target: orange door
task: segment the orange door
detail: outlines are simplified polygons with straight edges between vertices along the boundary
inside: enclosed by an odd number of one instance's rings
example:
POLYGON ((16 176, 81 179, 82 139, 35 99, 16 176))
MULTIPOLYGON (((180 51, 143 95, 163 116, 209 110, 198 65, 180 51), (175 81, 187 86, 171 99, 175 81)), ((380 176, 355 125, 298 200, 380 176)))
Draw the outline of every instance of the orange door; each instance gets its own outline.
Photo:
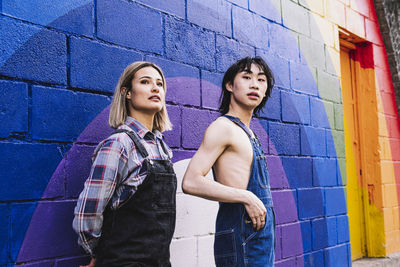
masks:
POLYGON ((349 221, 352 260, 366 256, 366 245, 365 220, 363 198, 364 195, 363 188, 362 170, 360 144, 359 119, 359 109, 357 101, 357 88, 356 65, 354 59, 354 52, 344 47, 341 47, 340 59, 341 61, 341 79, 343 102, 343 113, 344 121, 345 143, 346 164, 347 186, 347 201, 349 221))

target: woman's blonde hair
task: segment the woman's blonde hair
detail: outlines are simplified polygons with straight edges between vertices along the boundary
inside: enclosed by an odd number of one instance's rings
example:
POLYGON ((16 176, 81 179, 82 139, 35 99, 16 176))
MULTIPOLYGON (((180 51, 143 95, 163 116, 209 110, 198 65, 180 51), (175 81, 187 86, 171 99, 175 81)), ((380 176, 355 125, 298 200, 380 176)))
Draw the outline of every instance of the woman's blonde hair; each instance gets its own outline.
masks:
MULTIPOLYGON (((113 98, 109 115, 109 125, 114 129, 124 124, 128 115, 128 104, 126 100, 126 96, 128 92, 132 89, 132 81, 134 78, 137 71, 145 67, 152 67, 159 72, 162 78, 163 86, 165 93, 166 91, 166 83, 164 75, 160 67, 150 62, 139 61, 131 64, 125 68, 119 79, 117 86, 116 86, 113 98), (121 88, 127 88, 124 90, 121 88)), ((153 125, 153 130, 158 130, 161 132, 172 129, 172 125, 169 118, 166 108, 166 105, 164 100, 163 107, 160 111, 155 114, 153 125)))

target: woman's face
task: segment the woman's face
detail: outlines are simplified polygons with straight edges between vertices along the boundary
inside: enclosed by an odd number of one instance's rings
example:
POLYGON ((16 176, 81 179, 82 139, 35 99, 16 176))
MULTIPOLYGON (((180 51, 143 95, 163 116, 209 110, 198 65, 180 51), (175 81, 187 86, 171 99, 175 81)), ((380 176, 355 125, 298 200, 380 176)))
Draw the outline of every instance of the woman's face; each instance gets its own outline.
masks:
POLYGON ((165 93, 163 85, 163 81, 161 76, 159 72, 155 69, 151 66, 145 67, 137 71, 132 81, 131 87, 132 89, 128 92, 126 97, 129 104, 129 112, 132 117, 132 113, 140 113, 153 114, 153 115, 162 110, 164 106, 165 100, 165 93))

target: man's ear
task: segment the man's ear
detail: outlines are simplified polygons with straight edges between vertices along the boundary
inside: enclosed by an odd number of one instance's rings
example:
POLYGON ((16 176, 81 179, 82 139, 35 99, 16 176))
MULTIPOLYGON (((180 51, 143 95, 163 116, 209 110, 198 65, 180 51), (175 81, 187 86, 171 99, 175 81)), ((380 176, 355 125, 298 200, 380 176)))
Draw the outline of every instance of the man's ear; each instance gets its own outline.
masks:
POLYGON ((226 91, 232 92, 233 85, 229 82, 228 81, 225 85, 225 88, 228 90, 226 91))

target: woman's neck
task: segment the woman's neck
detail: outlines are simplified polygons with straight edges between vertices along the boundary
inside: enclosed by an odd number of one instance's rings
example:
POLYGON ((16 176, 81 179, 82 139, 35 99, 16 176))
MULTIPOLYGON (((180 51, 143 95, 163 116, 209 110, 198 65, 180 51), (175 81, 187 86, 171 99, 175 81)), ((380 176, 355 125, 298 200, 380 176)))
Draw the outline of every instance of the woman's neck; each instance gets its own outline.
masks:
POLYGON ((129 113, 129 116, 137 120, 145 126, 149 131, 153 131, 153 127, 154 119, 155 114, 151 114, 139 112, 135 110, 131 110, 129 113))

